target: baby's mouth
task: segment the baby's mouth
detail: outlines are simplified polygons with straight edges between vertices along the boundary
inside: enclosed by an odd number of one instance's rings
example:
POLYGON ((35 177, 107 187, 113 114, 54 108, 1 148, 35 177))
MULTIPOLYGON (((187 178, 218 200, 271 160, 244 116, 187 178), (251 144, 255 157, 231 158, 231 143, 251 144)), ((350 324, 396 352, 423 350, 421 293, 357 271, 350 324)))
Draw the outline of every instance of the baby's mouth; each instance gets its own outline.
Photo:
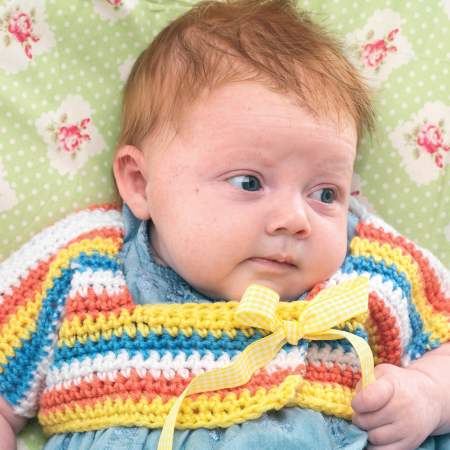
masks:
POLYGON ((272 255, 274 256, 256 257, 250 258, 249 260, 255 263, 269 267, 274 268, 284 269, 289 268, 297 268, 297 266, 292 258, 286 255, 272 255))

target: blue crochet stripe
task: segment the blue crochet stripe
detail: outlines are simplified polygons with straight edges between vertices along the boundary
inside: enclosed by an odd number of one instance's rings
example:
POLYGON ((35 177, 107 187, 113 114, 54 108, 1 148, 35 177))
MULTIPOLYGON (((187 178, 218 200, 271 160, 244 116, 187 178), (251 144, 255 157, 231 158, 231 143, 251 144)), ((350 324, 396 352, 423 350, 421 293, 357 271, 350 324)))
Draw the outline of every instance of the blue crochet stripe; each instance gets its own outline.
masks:
POLYGON ((69 291, 72 272, 70 269, 62 269, 60 277, 53 280, 54 284, 52 288, 47 291, 47 295, 43 300, 42 306, 37 319, 36 329, 27 340, 22 340, 22 346, 15 349, 15 355, 7 358, 8 362, 2 365, 3 371, 0 375, 0 390, 3 396, 12 404, 17 405, 26 395, 30 387, 31 380, 36 378, 36 372, 38 365, 48 354, 48 350, 52 343, 50 337, 61 314, 62 306, 69 291))
MULTIPOLYGON (((195 352, 199 353, 201 357, 212 353, 214 360, 218 359, 225 353, 231 358, 240 353, 250 344, 264 335, 257 332, 249 339, 239 332, 235 339, 225 338, 221 339, 219 346, 216 338, 210 334, 204 338, 195 333, 190 337, 184 337, 180 339, 173 339, 169 333, 165 332, 161 335, 152 334, 144 338, 139 332, 133 339, 125 334, 119 337, 115 336, 108 340, 101 338, 96 342, 89 340, 84 344, 77 343, 73 347, 63 346, 57 349, 54 356, 53 367, 60 368, 65 363, 69 364, 75 360, 81 361, 88 357, 92 359, 99 355, 105 356, 112 351, 116 356, 125 350, 130 358, 138 354, 145 359, 150 358, 150 351, 158 353, 161 358, 168 353, 175 357, 181 353, 188 357, 195 352)), ((308 345, 308 341, 300 341, 298 347, 306 349, 308 345)), ((287 351, 295 347, 287 343, 282 347, 287 351)))
MULTIPOLYGON (((313 341, 316 346, 320 349, 327 347, 331 347, 331 351, 337 349, 341 349, 346 353, 351 352, 355 352, 354 348, 348 340, 344 339, 340 339, 336 340, 321 340, 313 341)), ((359 327, 353 330, 346 327, 342 329, 349 332, 362 338, 367 342, 368 340, 368 335, 367 331, 359 327)))
POLYGON ((113 256, 112 258, 104 254, 95 251, 94 253, 88 255, 85 253, 80 253, 78 257, 73 260, 72 267, 76 267, 76 272, 84 272, 88 270, 110 270, 113 272, 120 271, 123 269, 122 265, 118 259, 113 256))
POLYGON ((379 274, 385 282, 391 281, 394 285, 394 287, 400 288, 408 299, 411 297, 411 285, 403 273, 399 272, 395 264, 389 266, 383 261, 376 262, 372 256, 348 256, 341 267, 342 273, 351 273, 356 272, 357 274, 368 273, 372 276, 379 274))
POLYGON ((202 356, 210 352, 218 359, 223 353, 227 353, 231 357, 242 351, 251 343, 260 338, 264 335, 257 331, 250 337, 245 336, 242 332, 238 331, 235 338, 231 338, 224 333, 219 340, 210 333, 203 337, 194 331, 188 338, 183 332, 173 337, 166 331, 161 334, 150 333, 145 337, 138 331, 135 336, 131 337, 125 333, 118 337, 114 335, 109 340, 102 337, 97 341, 90 339, 85 343, 76 342, 73 347, 64 345, 55 350, 54 363, 56 367, 75 358, 80 359, 110 352, 117 354, 124 349, 131 355, 140 354, 145 358, 150 357, 150 351, 156 351, 161 356, 170 352, 174 357, 180 353, 190 356, 195 350, 202 356))
POLYGON ((379 274, 384 282, 390 281, 394 287, 401 289, 408 303, 408 312, 409 320, 412 330, 412 337, 410 342, 406 347, 405 352, 411 359, 415 359, 421 356, 427 351, 440 346, 439 340, 431 340, 431 333, 425 331, 423 321, 411 297, 411 285, 405 274, 398 270, 396 264, 387 265, 385 261, 376 261, 372 256, 348 256, 345 260, 341 268, 342 272, 347 273, 351 273, 355 272, 358 274, 368 273, 372 276, 379 274))
MULTIPOLYGON (((73 273, 70 263, 67 269, 61 269, 61 276, 53 279, 53 287, 47 291, 46 296, 43 300, 41 309, 36 322, 36 329, 27 340, 22 340, 22 346, 15 349, 15 355, 7 358, 7 363, 1 365, 3 371, 0 375, 0 393, 12 404, 17 405, 28 393, 31 381, 36 379, 36 371, 40 362, 48 356, 48 352, 52 344, 51 338, 59 321, 64 304, 70 290, 73 273)), ((107 268, 118 267, 117 263, 107 256, 103 256, 96 252, 91 255, 82 254, 72 260, 78 266, 86 267, 88 263, 98 268, 107 268)))

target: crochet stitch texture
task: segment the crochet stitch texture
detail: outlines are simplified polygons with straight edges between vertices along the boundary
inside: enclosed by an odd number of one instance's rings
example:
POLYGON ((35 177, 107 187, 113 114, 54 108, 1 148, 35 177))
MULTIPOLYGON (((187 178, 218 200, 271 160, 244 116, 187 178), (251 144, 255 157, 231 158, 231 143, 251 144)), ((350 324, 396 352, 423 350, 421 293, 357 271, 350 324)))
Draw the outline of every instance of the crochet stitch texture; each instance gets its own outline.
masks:
MULTIPOLYGON (((135 305, 127 288, 119 255, 123 241, 123 225, 119 211, 109 206, 97 206, 71 215, 40 233, 0 266, 0 394, 12 404, 16 413, 23 416, 33 416, 38 410, 38 418, 47 433, 86 431, 113 426, 130 426, 161 427, 172 405, 194 376, 212 368, 225 366, 251 343, 266 334, 261 330, 237 326, 233 316, 238 302, 135 305)), ((304 301, 281 302, 277 311, 281 319, 295 320, 308 301, 324 288, 361 275, 369 276, 369 314, 344 323, 337 327, 367 339, 373 351, 376 364, 387 363, 405 366, 426 352, 450 340, 450 273, 429 253, 403 237, 377 217, 367 214, 359 223, 350 245, 351 250, 340 269, 326 282, 313 287, 304 301)), ((350 402, 360 375, 359 362, 350 344, 343 340, 314 342, 303 340, 296 346, 287 344, 267 366, 255 373, 247 384, 236 388, 193 395, 185 400, 177 417, 177 428, 225 427, 258 417, 266 411, 296 405, 349 419, 352 413, 350 402), (296 389, 298 377, 303 377, 300 387, 296 389)))

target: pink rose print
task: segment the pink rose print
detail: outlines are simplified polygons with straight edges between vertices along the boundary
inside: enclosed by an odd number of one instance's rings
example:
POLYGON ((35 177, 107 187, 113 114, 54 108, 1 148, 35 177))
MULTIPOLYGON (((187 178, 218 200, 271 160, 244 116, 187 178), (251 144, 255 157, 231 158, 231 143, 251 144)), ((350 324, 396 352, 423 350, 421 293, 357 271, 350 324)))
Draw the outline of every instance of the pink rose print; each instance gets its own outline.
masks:
POLYGON ((63 115, 60 124, 50 125, 48 130, 53 133, 55 141, 57 144, 60 150, 71 154, 72 157, 75 157, 77 153, 82 149, 83 143, 91 140, 91 135, 86 131, 90 122, 90 118, 85 118, 78 123, 72 124, 66 124, 67 119, 67 115, 63 115))
POLYGON ((440 169, 444 167, 443 158, 443 152, 450 152, 450 145, 447 145, 444 141, 444 135, 443 122, 441 121, 437 124, 430 123, 425 121, 422 126, 416 127, 411 136, 408 136, 410 140, 414 140, 416 146, 415 151, 415 155, 418 159, 421 150, 433 156, 435 164, 440 169))
POLYGON ((26 56, 30 59, 32 59, 32 45, 40 40, 33 32, 33 19, 36 12, 32 9, 29 14, 23 12, 16 8, 16 14, 12 14, 10 13, 5 16, 2 24, 0 21, 0 29, 5 28, 9 34, 5 36, 5 41, 6 45, 9 45, 11 41, 11 36, 17 40, 22 46, 26 56))
MULTIPOLYGON (((378 39, 367 43, 363 45, 362 49, 361 56, 366 66, 377 70, 384 61, 389 53, 394 53, 397 51, 397 47, 391 43, 399 32, 399 28, 395 28, 388 33, 386 37, 382 39, 378 39)), ((369 33, 368 40, 374 35, 373 31, 369 33)))
POLYGON ((121 0, 106 0, 106 2, 114 7, 115 10, 120 9, 123 5, 123 1, 121 0))
MULTIPOLYGON (((435 153, 442 147, 443 141, 442 133, 439 127, 435 125, 431 124, 426 124, 420 131, 417 137, 417 144, 422 147, 425 148, 428 153, 435 153)), ((448 151, 448 148, 445 150, 448 151)))

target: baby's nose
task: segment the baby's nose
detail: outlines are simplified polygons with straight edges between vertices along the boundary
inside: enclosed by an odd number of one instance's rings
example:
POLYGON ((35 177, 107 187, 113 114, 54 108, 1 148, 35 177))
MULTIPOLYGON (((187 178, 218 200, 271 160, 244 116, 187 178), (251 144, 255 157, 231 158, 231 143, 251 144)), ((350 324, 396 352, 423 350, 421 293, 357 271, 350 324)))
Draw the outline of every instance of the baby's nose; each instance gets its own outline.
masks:
POLYGON ((278 197, 274 202, 274 206, 269 213, 267 222, 266 223, 266 232, 271 235, 276 234, 288 234, 300 238, 305 238, 309 236, 311 232, 311 226, 305 201, 300 193, 286 193, 283 195, 278 197))

